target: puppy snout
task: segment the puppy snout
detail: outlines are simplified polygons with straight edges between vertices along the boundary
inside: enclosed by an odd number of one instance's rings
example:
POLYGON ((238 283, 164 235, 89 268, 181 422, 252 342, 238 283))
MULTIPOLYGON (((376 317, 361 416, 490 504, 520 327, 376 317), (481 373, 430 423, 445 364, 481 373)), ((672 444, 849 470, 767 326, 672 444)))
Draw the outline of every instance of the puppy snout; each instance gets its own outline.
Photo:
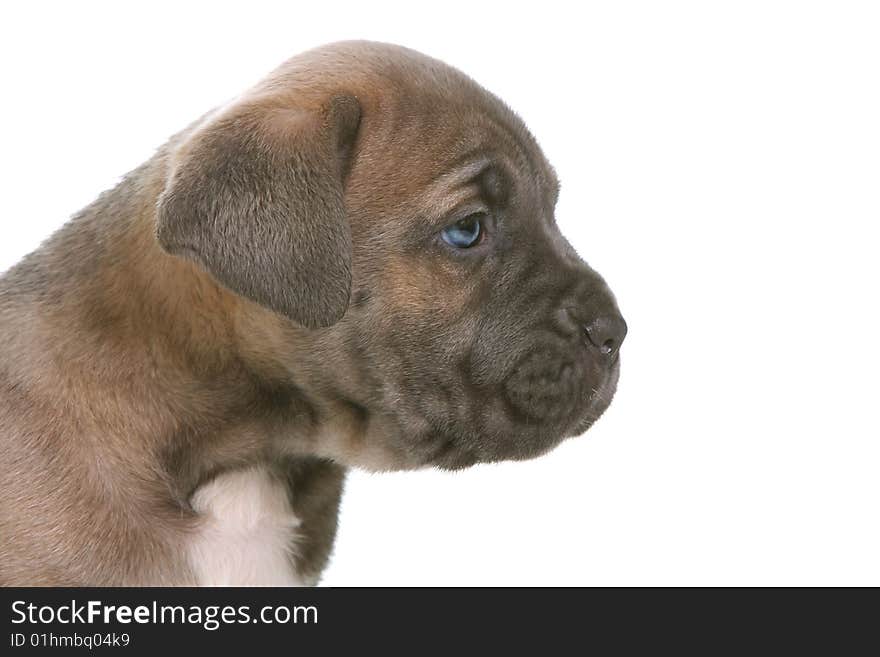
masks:
POLYGON ((563 308, 557 317, 557 327, 567 336, 573 338, 580 335, 582 343, 601 360, 613 363, 627 334, 627 324, 619 312, 612 308, 594 309, 590 310, 569 306, 563 308))
POLYGON ((611 360, 617 355, 627 333, 627 326, 625 320, 617 313, 597 317, 585 324, 584 329, 589 344, 599 352, 604 358, 611 360))

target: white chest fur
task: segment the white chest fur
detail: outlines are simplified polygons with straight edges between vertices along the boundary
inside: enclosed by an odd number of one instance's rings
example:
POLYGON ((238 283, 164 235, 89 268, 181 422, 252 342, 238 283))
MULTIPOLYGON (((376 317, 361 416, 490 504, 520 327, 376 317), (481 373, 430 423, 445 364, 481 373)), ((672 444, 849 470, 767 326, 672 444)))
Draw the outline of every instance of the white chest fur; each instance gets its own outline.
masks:
POLYGON ((209 586, 299 586, 305 584, 296 572, 293 557, 299 520, 293 512, 285 485, 271 474, 266 468, 257 466, 220 475, 197 490, 191 500, 191 506, 200 516, 200 526, 188 545, 190 562, 199 584, 209 586))

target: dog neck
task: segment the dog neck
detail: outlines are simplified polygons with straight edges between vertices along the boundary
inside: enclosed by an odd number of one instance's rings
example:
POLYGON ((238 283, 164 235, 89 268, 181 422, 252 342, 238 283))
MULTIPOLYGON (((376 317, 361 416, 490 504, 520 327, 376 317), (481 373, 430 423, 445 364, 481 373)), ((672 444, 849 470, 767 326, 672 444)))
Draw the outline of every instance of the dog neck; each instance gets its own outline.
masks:
MULTIPOLYGON (((282 431, 290 443, 312 431, 315 413, 277 354, 296 354, 297 330, 279 316, 224 289, 196 265, 163 252, 155 240, 155 204, 167 174, 164 153, 160 154, 105 193, 5 276, 3 293, 10 321, 22 321, 30 329, 18 331, 3 349, 6 376, 26 389, 33 400, 69 417, 51 427, 56 434, 72 427, 89 427, 90 444, 80 441, 73 457, 85 464, 104 463, 100 478, 115 477, 122 481, 150 481, 170 488, 176 501, 183 504, 198 482, 215 471, 276 457, 272 436, 282 431), (59 335, 75 335, 77 340, 50 339, 59 335), (46 367, 33 368, 36 359, 46 367)), ((58 444, 72 444, 64 436, 57 436, 58 444)), ((109 488, 122 492, 132 488, 120 485, 109 488)))

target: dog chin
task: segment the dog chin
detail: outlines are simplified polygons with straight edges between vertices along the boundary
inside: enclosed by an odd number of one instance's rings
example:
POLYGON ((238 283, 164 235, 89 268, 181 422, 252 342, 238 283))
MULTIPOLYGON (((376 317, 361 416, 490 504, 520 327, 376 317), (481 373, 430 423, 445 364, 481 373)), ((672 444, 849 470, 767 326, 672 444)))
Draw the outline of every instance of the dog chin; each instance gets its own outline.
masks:
POLYGON ((462 470, 485 461, 481 461, 478 457, 471 452, 466 450, 450 450, 441 456, 436 457, 428 464, 428 467, 435 467, 441 470, 450 471, 462 470))
POLYGON ((355 436, 337 426, 327 426, 315 442, 319 447, 314 455, 330 459, 343 465, 371 472, 406 471, 433 468, 449 471, 461 470, 477 464, 535 459, 552 450, 565 440, 583 434, 596 422, 609 406, 616 390, 619 367, 616 363, 593 389, 584 385, 579 390, 589 390, 589 396, 572 405, 579 408, 572 416, 540 422, 530 418, 524 419, 516 410, 501 402, 494 409, 501 414, 494 429, 489 428, 478 436, 463 427, 443 426, 426 421, 402 420, 390 412, 381 413, 374 417, 367 435, 355 436))
POLYGON ((535 459, 551 451, 561 443, 567 436, 558 435, 551 437, 543 436, 541 441, 530 441, 528 447, 520 447, 513 449, 509 447, 502 447, 485 454, 477 454, 472 451, 461 449, 451 449, 439 456, 434 458, 429 465, 442 470, 453 471, 464 469, 477 464, 485 464, 509 461, 522 461, 535 459))

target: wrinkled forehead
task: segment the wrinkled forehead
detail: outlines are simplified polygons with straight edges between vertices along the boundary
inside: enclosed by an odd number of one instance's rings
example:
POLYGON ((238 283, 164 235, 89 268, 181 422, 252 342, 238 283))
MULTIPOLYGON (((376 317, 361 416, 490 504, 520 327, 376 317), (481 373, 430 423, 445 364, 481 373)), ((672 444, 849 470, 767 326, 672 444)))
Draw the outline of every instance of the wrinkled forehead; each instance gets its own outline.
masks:
POLYGON ((363 118, 354 171, 352 190, 367 194, 364 185, 372 185, 373 200, 395 204, 417 203, 428 204, 441 212, 445 206, 454 206, 472 181, 489 172, 507 197, 538 205, 542 211, 552 211, 558 191, 558 182, 555 174, 535 140, 518 117, 497 99, 468 79, 425 80, 417 76, 411 79, 383 80, 380 88, 374 90, 374 99, 363 118))
POLYGON ((394 206, 418 201, 425 203, 453 202, 454 190, 475 173, 488 166, 495 168, 510 197, 534 205, 542 211, 552 211, 558 187, 555 173, 522 121, 504 103, 461 72, 440 61, 399 46, 360 41, 331 44, 297 56, 280 67, 260 87, 261 92, 295 94, 300 104, 307 95, 318 105, 334 93, 344 92, 357 97, 363 109, 346 194, 350 203, 377 213, 407 210, 394 206))

